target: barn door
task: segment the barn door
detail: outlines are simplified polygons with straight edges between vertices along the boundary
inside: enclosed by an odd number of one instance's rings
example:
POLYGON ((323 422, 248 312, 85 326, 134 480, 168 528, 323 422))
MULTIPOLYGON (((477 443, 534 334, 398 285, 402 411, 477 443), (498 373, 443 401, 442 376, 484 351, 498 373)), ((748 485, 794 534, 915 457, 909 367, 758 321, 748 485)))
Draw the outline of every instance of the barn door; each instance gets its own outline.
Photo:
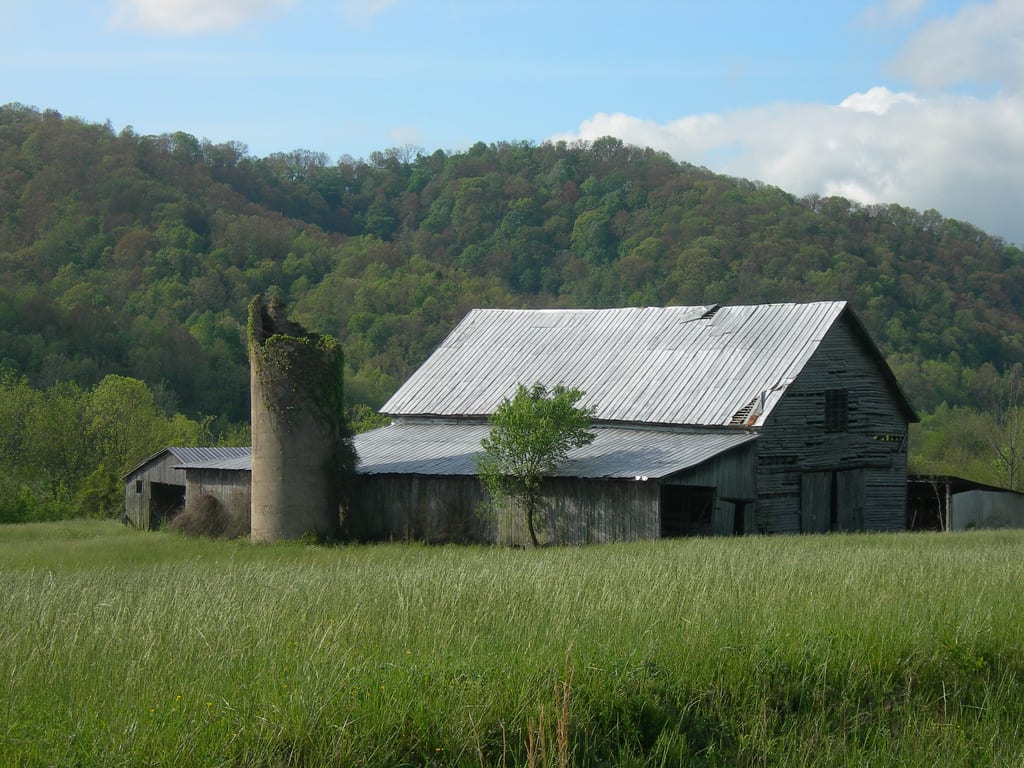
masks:
POLYGON ((857 531, 863 529, 864 485, 863 471, 859 469, 803 473, 801 477, 801 530, 806 533, 821 533, 831 531, 857 531))
POLYGON ((801 532, 806 533, 822 533, 830 530, 830 519, 832 491, 832 472, 810 472, 801 474, 801 532))
POLYGON ((836 513, 832 530, 845 531, 859 531, 864 529, 864 483, 863 470, 858 469, 835 472, 835 507, 836 513))

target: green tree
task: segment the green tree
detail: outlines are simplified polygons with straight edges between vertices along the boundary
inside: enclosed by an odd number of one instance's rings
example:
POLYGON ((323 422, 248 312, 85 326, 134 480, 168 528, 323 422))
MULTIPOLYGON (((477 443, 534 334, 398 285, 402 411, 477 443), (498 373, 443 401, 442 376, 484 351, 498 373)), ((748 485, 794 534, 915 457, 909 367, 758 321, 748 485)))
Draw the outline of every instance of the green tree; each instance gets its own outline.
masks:
POLYGON ((581 390, 557 385, 550 391, 540 382, 528 388, 520 384, 512 400, 506 398, 489 418, 490 434, 482 440, 483 453, 476 457, 477 473, 493 499, 505 499, 516 504, 524 513, 532 545, 539 546, 537 526, 541 508, 541 488, 544 477, 550 475, 565 462, 572 449, 590 444, 595 436, 589 429, 595 408, 577 406, 584 394, 581 390))
POLYGON ((91 472, 95 446, 90 438, 87 421, 89 394, 72 382, 60 382, 41 394, 26 418, 27 434, 30 438, 25 458, 34 467, 38 477, 45 480, 49 501, 55 504, 68 502, 79 483, 91 472))
POLYGON ((999 481, 1006 487, 1019 492, 1024 486, 1024 368, 1019 363, 1006 372, 994 391, 990 411, 993 426, 986 433, 999 481))

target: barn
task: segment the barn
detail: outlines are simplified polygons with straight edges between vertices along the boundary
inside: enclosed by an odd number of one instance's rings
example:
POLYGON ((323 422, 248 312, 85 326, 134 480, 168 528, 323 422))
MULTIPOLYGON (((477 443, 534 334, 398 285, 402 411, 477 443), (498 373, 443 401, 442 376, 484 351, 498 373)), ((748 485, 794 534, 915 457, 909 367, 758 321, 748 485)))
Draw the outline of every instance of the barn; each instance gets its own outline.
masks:
MULTIPOLYGON (((149 457, 130 470, 123 478, 125 485, 125 506, 124 521, 134 527, 144 529, 157 529, 169 522, 171 518, 186 506, 186 477, 183 467, 191 464, 206 465, 243 457, 248 470, 249 447, 167 447, 149 457)), ((249 480, 247 471, 242 477, 247 488, 249 480)))
POLYGON ((585 391, 581 405, 595 407, 594 443, 573 452, 567 465, 546 484, 545 543, 578 544, 681 536, 905 529, 908 423, 918 419, 874 342, 850 306, 840 301, 736 306, 542 310, 479 309, 470 312, 382 409, 393 423, 356 437, 359 480, 344 525, 349 536, 362 539, 472 540, 519 545, 528 540, 519 514, 507 508, 481 518, 482 490, 475 477, 473 459, 488 428, 486 417, 521 384, 565 385, 585 391))

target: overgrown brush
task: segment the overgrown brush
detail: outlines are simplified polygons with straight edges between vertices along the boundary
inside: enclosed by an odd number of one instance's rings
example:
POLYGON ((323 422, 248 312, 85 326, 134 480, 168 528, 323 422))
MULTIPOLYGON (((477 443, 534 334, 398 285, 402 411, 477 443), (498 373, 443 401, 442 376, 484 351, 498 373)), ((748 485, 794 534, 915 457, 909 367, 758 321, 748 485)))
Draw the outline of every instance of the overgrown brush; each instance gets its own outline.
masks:
POLYGON ((231 514, 217 498, 209 494, 204 494, 194 501, 190 501, 183 510, 172 518, 169 527, 173 531, 196 537, 235 539, 249 534, 250 528, 248 520, 231 514))
POLYGON ((1024 757, 1021 638, 1024 586, 1021 532, 712 539, 529 550, 404 545, 333 547, 196 540, 96 523, 0 527, 0 644, 0 764, 269 766, 392 765, 525 766, 654 765, 1018 765, 1024 757))

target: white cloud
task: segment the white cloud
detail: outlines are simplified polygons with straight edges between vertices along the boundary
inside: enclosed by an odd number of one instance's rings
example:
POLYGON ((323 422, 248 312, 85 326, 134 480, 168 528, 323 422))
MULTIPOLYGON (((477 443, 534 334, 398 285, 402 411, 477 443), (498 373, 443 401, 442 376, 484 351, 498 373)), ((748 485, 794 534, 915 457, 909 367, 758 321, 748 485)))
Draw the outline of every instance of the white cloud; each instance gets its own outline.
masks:
POLYGON ((922 28, 908 43, 892 63, 893 71, 924 88, 931 89, 966 83, 1000 83, 1006 88, 1016 92, 1024 91, 1024 4, 1019 0, 996 0, 990 3, 965 5, 954 16, 933 21, 922 28))
POLYGON ((936 209, 943 215, 968 221, 993 234, 1024 245, 1024 223, 1020 216, 1021 187, 1024 176, 1024 99, 1003 95, 987 100, 949 95, 924 98, 879 87, 847 97, 840 105, 786 103, 716 115, 691 116, 663 124, 622 114, 598 114, 581 124, 578 132, 553 139, 593 139, 610 134, 628 143, 663 149, 678 160, 706 166, 719 173, 760 180, 796 194, 841 195, 865 204, 896 202, 919 210, 936 209))
MULTIPOLYGON (((916 93, 896 92, 880 85, 846 96, 838 105, 784 103, 721 114, 687 116, 662 124, 622 114, 598 114, 582 123, 576 134, 556 137, 592 139, 611 134, 629 143, 647 145, 669 152, 673 157, 731 175, 764 181, 796 194, 840 195, 864 203, 897 203, 921 210, 935 209, 946 216, 966 220, 988 232, 1024 246, 1024 219, 1019 212, 1024 193, 1024 1, 994 0, 990 3, 965 5, 951 17, 926 22, 911 38, 892 63, 894 71, 916 84, 916 93), (987 86, 979 92, 993 95, 969 96, 940 89, 968 84, 987 86)), ((890 0, 869 10, 873 19, 906 17, 920 10, 920 0, 890 0)))
POLYGON ((880 115, 886 114, 890 108, 899 103, 915 103, 919 101, 913 94, 905 93, 894 93, 887 88, 881 86, 877 86, 864 93, 855 93, 843 100, 838 106, 860 112, 868 112, 880 115))
POLYGON ((113 0, 114 10, 111 21, 116 26, 134 27, 150 31, 174 34, 192 34, 231 29, 275 10, 292 6, 298 0, 113 0))

